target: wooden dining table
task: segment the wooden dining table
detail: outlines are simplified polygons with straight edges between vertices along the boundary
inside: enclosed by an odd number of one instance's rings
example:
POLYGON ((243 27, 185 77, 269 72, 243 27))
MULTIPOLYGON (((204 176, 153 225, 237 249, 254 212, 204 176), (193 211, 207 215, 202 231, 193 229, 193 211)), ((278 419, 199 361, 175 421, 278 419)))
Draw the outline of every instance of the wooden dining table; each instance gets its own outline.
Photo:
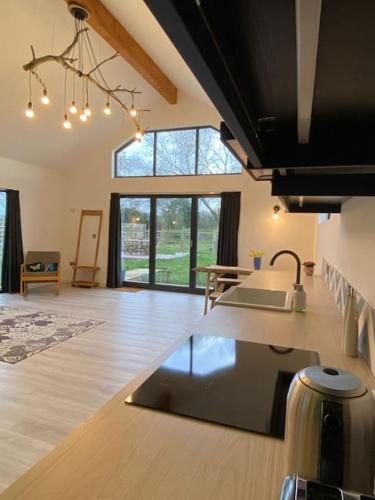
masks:
MULTIPOLYGON (((220 278, 227 274, 231 274, 249 276, 253 271, 253 269, 243 267, 235 266, 211 265, 206 266, 199 266, 192 269, 197 272, 207 273, 206 285, 205 290, 204 315, 206 315, 208 310, 208 303, 210 295, 210 288, 213 283, 214 285, 214 292, 216 292, 220 278)), ((243 280, 237 279, 231 279, 229 278, 226 280, 227 284, 238 284, 243 280)))

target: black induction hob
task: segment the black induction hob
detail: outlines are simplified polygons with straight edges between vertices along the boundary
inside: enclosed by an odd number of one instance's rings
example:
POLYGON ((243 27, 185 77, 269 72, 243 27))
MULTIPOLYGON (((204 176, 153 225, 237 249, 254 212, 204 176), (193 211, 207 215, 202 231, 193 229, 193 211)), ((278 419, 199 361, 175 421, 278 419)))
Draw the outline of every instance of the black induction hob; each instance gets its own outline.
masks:
POLYGON ((126 403, 146 407, 165 412, 194 418, 268 435, 279 438, 284 438, 286 399, 290 383, 295 373, 305 367, 319 364, 319 355, 315 352, 256 343, 215 336, 193 335, 172 354, 162 364, 141 386, 126 399, 126 403))

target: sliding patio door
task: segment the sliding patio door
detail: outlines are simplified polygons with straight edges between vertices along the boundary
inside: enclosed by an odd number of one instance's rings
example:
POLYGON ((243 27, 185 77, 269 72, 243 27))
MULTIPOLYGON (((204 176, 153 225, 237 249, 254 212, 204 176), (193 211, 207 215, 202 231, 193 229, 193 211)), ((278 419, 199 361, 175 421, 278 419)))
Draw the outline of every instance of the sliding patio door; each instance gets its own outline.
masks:
MULTIPOLYGON (((196 255, 196 266, 204 266, 217 263, 217 256, 218 238, 220 217, 221 201, 221 197, 205 197, 198 197, 197 204, 197 232, 196 255)), ((196 287, 205 288, 207 275, 205 273, 196 273, 196 287)))
POLYGON ((122 272, 123 282, 150 283, 150 228, 151 202, 150 198, 141 197, 139 198, 120 198, 121 222, 121 254, 122 272))
POLYGON ((4 238, 5 226, 6 204, 6 192, 4 191, 0 191, 0 291, 2 287, 1 285, 2 283, 2 262, 3 258, 4 238))
POLYGON ((149 288, 194 291, 198 290, 204 286, 204 280, 193 271, 193 267, 216 263, 218 233, 219 225, 221 198, 217 196, 186 195, 180 196, 161 196, 125 196, 121 198, 122 238, 122 249, 121 253, 124 284, 144 286, 149 288))
POLYGON ((183 197, 169 198, 165 197, 156 199, 156 247, 155 284, 161 285, 190 287, 192 237, 191 232, 192 210, 192 197, 183 197))

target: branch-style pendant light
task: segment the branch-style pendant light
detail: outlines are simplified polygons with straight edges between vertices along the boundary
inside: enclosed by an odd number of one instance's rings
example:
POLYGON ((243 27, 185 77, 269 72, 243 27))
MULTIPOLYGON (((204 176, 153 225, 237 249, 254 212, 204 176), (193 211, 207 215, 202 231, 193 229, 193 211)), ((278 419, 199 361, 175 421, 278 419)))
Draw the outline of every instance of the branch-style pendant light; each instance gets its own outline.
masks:
POLYGON ((82 123, 86 123, 93 115, 89 99, 91 87, 94 87, 105 95, 105 106, 102 110, 106 116, 112 115, 111 102, 117 104, 133 123, 135 130, 135 136, 137 140, 141 140, 145 129, 141 129, 140 118, 141 112, 150 111, 146 109, 137 109, 135 105, 135 97, 141 93, 135 89, 129 89, 119 85, 114 88, 110 88, 102 72, 102 68, 104 64, 118 57, 117 52, 98 63, 89 35, 89 29, 86 23, 90 12, 75 2, 70 2, 68 8, 74 19, 74 39, 61 54, 36 57, 33 46, 31 46, 32 57, 31 61, 24 65, 23 69, 28 72, 29 99, 25 113, 27 118, 32 119, 35 115, 32 99, 32 76, 36 79, 42 89, 41 104, 46 105, 50 104, 50 99, 45 82, 41 78, 38 73, 38 68, 43 64, 52 62, 60 64, 65 69, 64 82, 64 96, 63 119, 62 125, 65 130, 69 130, 73 127, 68 115, 77 115, 82 123), (67 77, 68 73, 72 75, 71 97, 67 105, 67 77), (130 103, 129 107, 121 95, 129 95, 130 103), (76 89, 81 96, 77 102, 76 89))

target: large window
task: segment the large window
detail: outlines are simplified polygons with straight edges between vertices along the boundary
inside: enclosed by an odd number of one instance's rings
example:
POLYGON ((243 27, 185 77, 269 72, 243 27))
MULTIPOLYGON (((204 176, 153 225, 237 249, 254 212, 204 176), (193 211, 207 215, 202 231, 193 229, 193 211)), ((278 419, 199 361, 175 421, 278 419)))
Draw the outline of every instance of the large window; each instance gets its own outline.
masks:
POLYGON ((127 283, 134 283, 153 288, 184 288, 193 291, 205 286, 205 277, 193 271, 193 267, 216 264, 219 223, 221 203, 221 197, 205 195, 158 195, 148 196, 122 196, 121 201, 121 257, 123 281, 127 283))
POLYGON ((186 175, 205 175, 238 174, 242 172, 242 164, 221 141, 219 132, 215 129, 210 127, 200 127, 184 129, 152 131, 146 133, 140 142, 134 140, 124 146, 115 153, 115 177, 175 176, 186 175))

